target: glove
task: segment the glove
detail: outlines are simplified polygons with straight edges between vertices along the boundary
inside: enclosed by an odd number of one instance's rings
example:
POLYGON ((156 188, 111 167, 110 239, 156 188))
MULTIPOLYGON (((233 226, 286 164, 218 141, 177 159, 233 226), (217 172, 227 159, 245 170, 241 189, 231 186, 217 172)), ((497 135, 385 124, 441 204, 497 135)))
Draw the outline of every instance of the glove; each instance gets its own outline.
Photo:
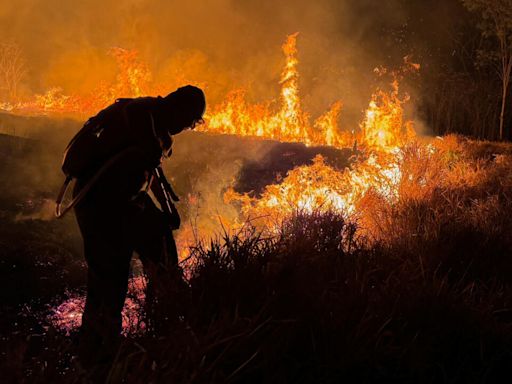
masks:
POLYGON ((165 212, 166 219, 167 223, 171 230, 176 230, 180 228, 181 220, 178 210, 173 205, 171 211, 172 212, 165 212))

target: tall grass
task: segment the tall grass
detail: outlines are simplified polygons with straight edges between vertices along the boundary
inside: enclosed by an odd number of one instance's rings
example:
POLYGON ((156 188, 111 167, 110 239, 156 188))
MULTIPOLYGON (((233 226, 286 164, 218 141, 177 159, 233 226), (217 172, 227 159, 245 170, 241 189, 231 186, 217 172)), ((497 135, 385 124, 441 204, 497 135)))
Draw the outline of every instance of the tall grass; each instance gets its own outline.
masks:
POLYGON ((304 215, 300 213, 283 223, 281 234, 272 238, 263 238, 255 231, 234 234, 194 248, 191 252, 196 262, 180 309, 175 306, 176 291, 171 291, 167 297, 171 303, 161 315, 169 319, 168 327, 155 338, 144 338, 136 343, 128 342, 114 365, 112 379, 123 377, 136 382, 151 380, 158 382, 341 382, 493 382, 506 372, 512 355, 512 294, 506 274, 492 274, 493 262, 510 254, 504 245, 490 247, 487 237, 459 226, 447 245, 443 235, 409 248, 400 243, 396 245, 372 243, 371 247, 355 236, 355 226, 344 222, 340 216, 330 213, 304 215), (476 269, 471 256, 486 254, 494 258, 483 263, 489 268, 476 269))
MULTIPOLYGON (((160 283, 158 311, 152 312, 147 324, 159 325, 155 331, 125 339, 110 372, 110 382, 222 383, 226 382, 285 383, 391 382, 398 383, 500 383, 509 373, 512 356, 512 199, 512 160, 510 147, 480 142, 476 144, 457 137, 449 137, 438 143, 438 150, 427 152, 428 147, 412 145, 404 150, 400 199, 390 205, 370 193, 362 206, 366 211, 357 223, 346 222, 341 215, 331 212, 297 213, 282 223, 279 233, 268 237, 249 225, 237 233, 227 234, 192 247, 187 283, 179 282, 171 272, 160 283)), ((16 369, 33 372, 27 381, 54 382, 75 382, 78 370, 59 371, 59 361, 70 363, 74 346, 56 334, 46 339, 47 350, 35 353, 16 369)))

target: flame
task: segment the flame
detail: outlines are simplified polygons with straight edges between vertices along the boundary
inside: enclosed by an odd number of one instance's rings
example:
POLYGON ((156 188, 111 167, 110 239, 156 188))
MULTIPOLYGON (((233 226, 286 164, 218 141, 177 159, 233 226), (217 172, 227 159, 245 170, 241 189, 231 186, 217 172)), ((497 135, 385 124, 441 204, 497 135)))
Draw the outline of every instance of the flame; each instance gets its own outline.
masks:
POLYGON ((249 217, 256 226, 269 229, 277 228, 282 220, 297 211, 304 212, 335 211, 347 216, 352 216, 358 213, 365 196, 370 192, 375 193, 390 203, 398 199, 398 188, 401 178, 401 173, 398 160, 399 153, 391 155, 379 154, 372 154, 366 160, 356 163, 352 169, 339 170, 327 164, 326 160, 320 155, 315 156, 311 165, 300 166, 290 171, 281 183, 266 186, 260 197, 252 197, 247 194, 238 194, 232 189, 227 191, 225 196, 226 202, 240 204, 242 217, 249 217))
POLYGON ((281 88, 277 110, 273 101, 257 104, 248 104, 245 99, 245 91, 237 90, 229 94, 225 102, 213 108, 213 112, 207 116, 207 124, 200 129, 211 133, 244 135, 289 142, 300 142, 310 145, 330 145, 340 147, 353 145, 353 138, 348 134, 340 131, 338 122, 342 106, 341 101, 335 102, 326 114, 319 117, 312 125, 308 114, 302 108, 300 99, 297 51, 297 40, 298 32, 287 37, 282 47, 286 62, 282 72, 280 80, 281 88))
POLYGON ((316 129, 312 133, 312 142, 316 144, 321 144, 341 148, 351 144, 354 140, 351 133, 345 131, 341 131, 338 122, 343 105, 341 101, 334 102, 330 109, 316 120, 314 124, 316 129))
POLYGON ((60 87, 52 87, 43 94, 35 95, 34 99, 32 100, 14 105, 5 105, 9 111, 31 114, 64 114, 75 115, 82 117, 94 114, 114 102, 117 98, 124 97, 136 97, 145 96, 151 89, 150 85, 151 81, 151 73, 147 65, 140 61, 137 50, 130 50, 114 47, 109 50, 109 55, 115 59, 118 69, 118 74, 115 81, 111 84, 99 84, 94 91, 86 95, 66 95, 60 87))
POLYGON ((108 98, 105 102, 109 102, 113 99, 121 97, 140 97, 145 96, 150 89, 151 73, 147 65, 139 60, 137 50, 128 50, 121 48, 115 47, 110 49, 110 55, 115 58, 119 69, 119 72, 116 83, 109 91, 108 98))
POLYGON ((310 143, 306 122, 308 116, 302 111, 300 102, 298 81, 299 77, 297 67, 298 63, 297 54, 296 41, 298 32, 289 36, 282 47, 283 52, 286 58, 286 64, 282 73, 280 83, 282 84, 281 95, 281 109, 279 115, 279 132, 276 139, 280 140, 295 141, 301 141, 306 143, 310 143))
POLYGON ((402 99, 399 98, 399 85, 396 79, 392 82, 392 89, 389 93, 379 90, 373 95, 365 114, 364 120, 361 124, 360 140, 369 147, 381 150, 389 151, 408 142, 415 137, 415 134, 412 122, 404 122, 402 105, 410 99, 407 95, 402 99))

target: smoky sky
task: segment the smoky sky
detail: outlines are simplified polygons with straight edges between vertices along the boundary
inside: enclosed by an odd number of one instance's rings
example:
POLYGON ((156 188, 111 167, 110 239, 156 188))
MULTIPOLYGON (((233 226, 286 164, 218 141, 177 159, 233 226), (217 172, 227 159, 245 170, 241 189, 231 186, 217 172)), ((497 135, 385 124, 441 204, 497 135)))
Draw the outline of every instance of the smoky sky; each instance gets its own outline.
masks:
MULTIPOLYGON (((281 45, 289 34, 298 32, 300 84, 304 103, 314 114, 326 109, 334 101, 341 98, 349 110, 360 111, 371 95, 372 69, 380 65, 396 64, 414 49, 400 40, 400 32, 413 22, 419 22, 419 18, 411 13, 410 1, 398 0, 379 1, 375 0, 304 0, 284 1, 254 0, 152 1, 148 0, 104 1, 20 0, 16 1, 0 0, 0 32, 4 39, 20 44, 27 63, 26 87, 29 92, 42 92, 50 86, 59 86, 68 92, 92 91, 99 82, 115 79, 116 69, 115 62, 107 53, 110 47, 138 49, 141 58, 151 69, 155 81, 161 81, 172 90, 174 78, 205 84, 210 101, 218 103, 230 88, 249 87, 251 96, 258 101, 276 97, 279 91, 279 77, 283 63, 281 45)), ((416 2, 430 14, 444 4, 439 0, 416 2)), ((442 24, 449 24, 450 16, 439 19, 442 24)), ((418 40, 417 44, 431 44, 418 40)))

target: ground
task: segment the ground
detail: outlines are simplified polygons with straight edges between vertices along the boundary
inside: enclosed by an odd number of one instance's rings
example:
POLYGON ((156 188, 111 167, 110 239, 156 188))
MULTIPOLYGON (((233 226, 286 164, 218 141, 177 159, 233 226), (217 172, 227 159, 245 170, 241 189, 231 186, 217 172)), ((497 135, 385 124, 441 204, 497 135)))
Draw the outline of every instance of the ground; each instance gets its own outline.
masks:
MULTIPOLYGON (((168 324, 158 332, 127 335, 109 377, 112 382, 191 382, 402 382, 485 383, 502 382, 509 372, 512 355, 512 217, 511 146, 449 136, 440 147, 439 157, 403 169, 406 175, 421 175, 422 189, 414 189, 411 183, 401 185, 402 199, 389 207, 369 198, 364 203, 374 208, 366 221, 352 222, 333 212, 299 212, 270 237, 249 226, 242 231, 193 247, 187 286, 166 285, 168 302, 163 303, 160 315, 168 324)), ((35 141, 1 137, 0 186, 0 274, 2 357, 0 367, 4 379, 14 382, 74 382, 80 373, 73 357, 76 351, 73 334, 68 336, 54 328, 44 316, 50 307, 64 300, 70 292, 79 292, 85 284, 80 238, 72 215, 61 221, 50 220, 49 200, 53 198, 62 178, 58 171, 62 144, 69 136, 48 140, 45 133, 35 141)), ((274 157, 285 171, 277 144, 267 151, 265 142, 257 142, 247 151, 242 149, 238 138, 196 140, 190 135, 177 142, 176 158, 189 166, 175 169, 177 192, 185 197, 189 188, 198 187, 217 178, 201 183, 200 165, 223 180, 244 169, 247 180, 262 170, 258 165, 274 157), (197 157, 186 156, 193 148, 197 157), (230 172, 220 173, 224 166, 230 172)), ((415 157, 421 150, 409 148, 406 156, 415 157)))

